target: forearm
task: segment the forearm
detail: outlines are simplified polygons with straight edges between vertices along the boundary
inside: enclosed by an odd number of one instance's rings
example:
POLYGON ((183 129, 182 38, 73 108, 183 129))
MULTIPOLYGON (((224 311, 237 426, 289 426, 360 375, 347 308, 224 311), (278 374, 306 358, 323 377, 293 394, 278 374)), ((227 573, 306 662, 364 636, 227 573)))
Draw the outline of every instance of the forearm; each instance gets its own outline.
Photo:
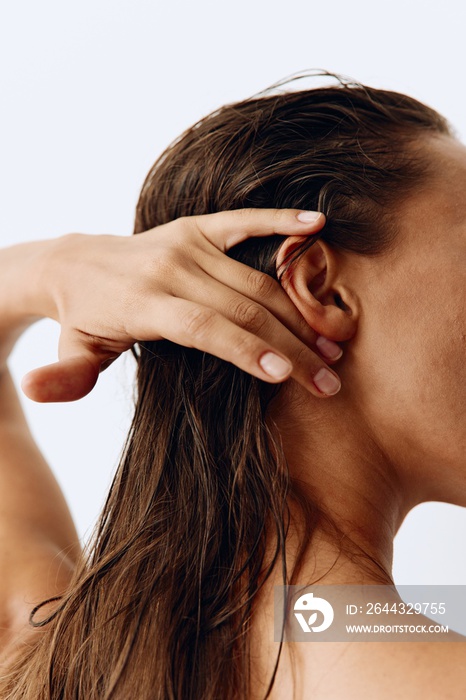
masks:
MULTIPOLYGON (((1 459, 4 455, 8 445, 15 444, 22 446, 33 442, 14 384, 7 366, 7 359, 17 339, 27 327, 45 315, 41 287, 44 271, 44 252, 47 248, 48 240, 29 243, 18 244, 7 248, 0 249, 0 435, 1 459)), ((0 483, 2 483, 2 473, 6 469, 0 458, 0 483)))
POLYGON ((2 625, 0 632, 10 631, 14 636, 27 618, 33 604, 48 597, 61 594, 69 581, 76 561, 80 553, 80 545, 77 533, 65 499, 51 470, 39 450, 28 428, 13 382, 7 369, 0 373, 0 598, 0 618, 2 625))
POLYGON ((64 548, 76 540, 76 533, 67 506, 53 474, 34 441, 25 417, 12 379, 7 368, 0 375, 0 542, 6 527, 13 535, 15 529, 34 524, 37 532, 54 539, 64 548))
POLYGON ((45 264, 49 259, 49 241, 42 241, 17 245, 0 250, 0 569, 2 573, 0 584, 0 610, 9 586, 13 592, 28 565, 26 553, 33 543, 41 553, 42 543, 47 548, 54 547, 67 552, 71 558, 75 558, 79 549, 77 535, 67 506, 56 480, 34 441, 21 406, 14 383, 7 368, 6 360, 17 338, 29 325, 40 318, 51 314, 45 292, 47 269, 45 264), (17 567, 11 566, 8 572, 4 564, 4 557, 11 563, 13 558, 21 559, 17 567))
POLYGON ((50 246, 50 241, 35 241, 14 245, 0 250, 0 371, 4 369, 6 361, 16 341, 25 329, 33 323, 47 314, 46 296, 44 288, 46 279, 45 264, 50 246))

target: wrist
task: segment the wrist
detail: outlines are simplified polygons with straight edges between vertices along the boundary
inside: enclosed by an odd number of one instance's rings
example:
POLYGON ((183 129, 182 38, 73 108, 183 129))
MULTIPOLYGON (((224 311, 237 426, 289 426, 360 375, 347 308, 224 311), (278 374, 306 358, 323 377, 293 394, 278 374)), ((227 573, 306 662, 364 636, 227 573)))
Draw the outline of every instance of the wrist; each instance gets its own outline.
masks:
POLYGON ((38 320, 48 315, 48 305, 46 287, 46 265, 52 241, 45 240, 17 244, 0 250, 0 365, 5 362, 16 341, 25 329, 38 320))

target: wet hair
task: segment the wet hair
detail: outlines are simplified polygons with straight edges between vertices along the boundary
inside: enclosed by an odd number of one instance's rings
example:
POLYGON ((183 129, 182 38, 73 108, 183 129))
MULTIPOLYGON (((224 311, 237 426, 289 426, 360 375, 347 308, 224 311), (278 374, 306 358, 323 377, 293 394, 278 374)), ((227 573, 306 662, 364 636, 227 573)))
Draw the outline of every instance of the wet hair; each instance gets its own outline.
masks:
MULTIPOLYGON (((11 676, 8 699, 61 699, 216 700, 251 697, 249 632, 255 598, 277 563, 282 566, 283 584, 295 582, 304 550, 317 524, 327 517, 318 501, 310 503, 290 476, 282 447, 266 418, 269 402, 280 393, 282 385, 271 385, 210 354, 164 340, 139 343, 134 350, 137 361, 137 399, 130 433, 94 537, 57 609, 43 620, 33 615, 34 624, 43 626, 41 641, 23 659, 11 676), (289 498, 301 507, 307 531, 293 572, 287 571, 286 544, 289 522, 289 498), (272 562, 265 562, 266 543, 277 542, 272 562)), ((397 245, 396 208, 429 178, 432 168, 423 145, 427 136, 452 133, 445 119, 432 109, 405 95, 338 79, 334 85, 296 90, 281 84, 248 99, 221 107, 186 130, 157 160, 146 177, 136 209, 135 235, 177 218, 247 207, 294 208, 324 211, 328 220, 320 235, 333 249, 364 256, 379 256, 397 245)), ((278 279, 274 261, 283 236, 249 238, 229 251, 227 255, 278 279)), ((317 237, 309 237, 287 262, 293 265, 317 237)), ((279 652, 274 674, 267 682, 269 696, 279 661, 279 652)))

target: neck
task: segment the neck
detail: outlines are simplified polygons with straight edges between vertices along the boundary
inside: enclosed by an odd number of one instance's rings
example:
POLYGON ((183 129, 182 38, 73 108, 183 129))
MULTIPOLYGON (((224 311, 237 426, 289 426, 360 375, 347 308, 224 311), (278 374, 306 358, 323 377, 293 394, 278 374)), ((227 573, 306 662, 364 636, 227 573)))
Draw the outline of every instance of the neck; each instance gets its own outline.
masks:
MULTIPOLYGON (((280 404, 270 406, 269 415, 280 435, 293 483, 311 505, 317 506, 322 513, 306 547, 296 583, 304 582, 369 584, 374 583, 392 584, 393 539, 402 521, 414 504, 407 499, 407 493, 395 468, 386 457, 374 440, 363 416, 353 407, 346 406, 344 396, 330 399, 315 399, 292 383, 279 397, 280 404)), ((292 520, 287 545, 288 566, 293 569, 300 543, 305 534, 297 505, 290 504, 292 520)))

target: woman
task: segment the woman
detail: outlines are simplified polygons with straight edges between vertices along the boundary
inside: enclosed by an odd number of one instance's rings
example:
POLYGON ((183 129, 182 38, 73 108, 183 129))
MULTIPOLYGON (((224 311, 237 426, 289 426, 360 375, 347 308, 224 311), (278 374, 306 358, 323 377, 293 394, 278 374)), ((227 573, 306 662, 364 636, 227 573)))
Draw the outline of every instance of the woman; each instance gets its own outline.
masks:
POLYGON ((60 363, 28 374, 22 388, 35 400, 74 400, 91 390, 101 369, 133 344, 138 366, 138 394, 131 431, 92 544, 82 556, 68 512, 27 431, 7 373, 3 370, 2 433, 5 444, 2 511, 4 655, 3 698, 290 698, 463 697, 466 686, 463 645, 446 643, 279 645, 273 641, 273 584, 391 584, 392 540, 408 510, 426 499, 466 504, 464 392, 466 322, 462 291, 466 282, 466 151, 439 114, 405 95, 344 83, 334 87, 264 95, 222 108, 186 131, 157 161, 146 178, 136 211, 135 239, 77 235, 3 251, 1 303, 4 359, 21 330, 37 317, 49 316, 61 322, 60 363), (311 348, 319 337, 316 349, 337 361, 342 385, 311 348), (297 219, 301 211, 324 212, 325 217, 297 219))

